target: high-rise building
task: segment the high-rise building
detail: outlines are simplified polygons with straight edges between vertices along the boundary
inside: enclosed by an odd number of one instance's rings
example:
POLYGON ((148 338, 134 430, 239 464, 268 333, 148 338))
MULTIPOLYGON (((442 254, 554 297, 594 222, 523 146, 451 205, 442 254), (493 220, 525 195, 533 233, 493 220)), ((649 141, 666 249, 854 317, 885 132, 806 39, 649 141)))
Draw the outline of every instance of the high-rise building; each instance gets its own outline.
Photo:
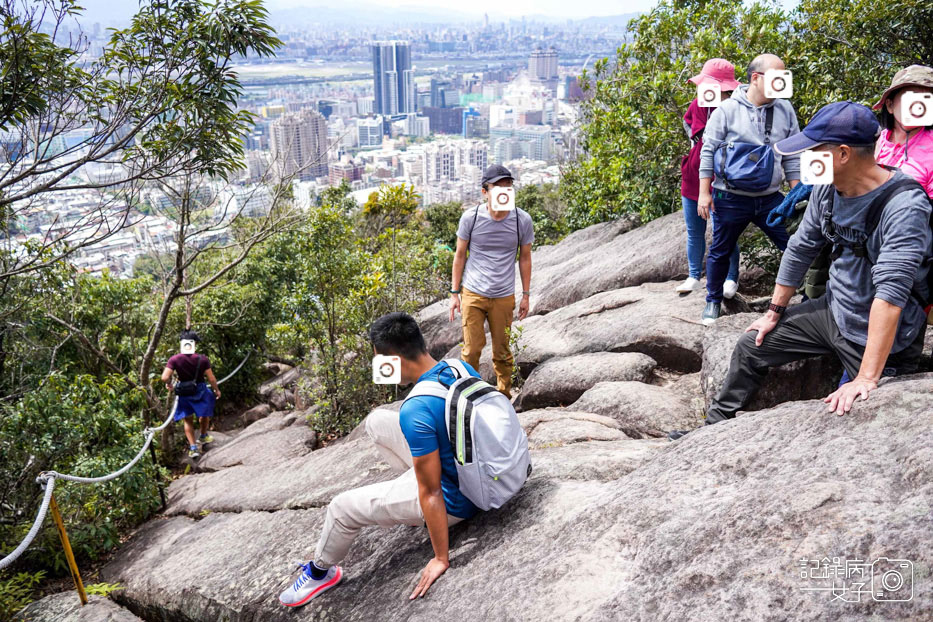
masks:
POLYGON ((373 114, 374 110, 374 97, 358 97, 357 100, 357 113, 362 116, 373 114))
POLYGON ((460 181, 466 167, 471 167, 483 171, 488 165, 488 147, 485 141, 463 140, 450 140, 430 143, 424 146, 424 155, 425 183, 431 183, 445 181, 460 181))
POLYGON ((383 137, 383 121, 381 117, 377 117, 369 119, 360 119, 357 121, 358 143, 361 148, 369 148, 381 146, 383 137))
POLYGON ((533 51, 529 59, 529 67, 528 71, 531 82, 548 86, 556 93, 558 77, 558 54, 555 48, 551 47, 545 50, 540 48, 533 51))
POLYGON ((411 63, 411 48, 409 42, 399 41, 378 41, 372 43, 374 91, 374 114, 397 115, 416 111, 414 74, 411 63))
POLYGON ((328 145, 326 120, 319 112, 307 109, 297 113, 287 113, 270 124, 270 142, 274 165, 281 178, 297 177, 300 181, 309 181, 327 175, 327 157, 328 145))
POLYGON ((352 182, 361 180, 363 175, 364 169, 363 165, 351 160, 347 162, 340 162, 330 165, 329 172, 329 185, 334 186, 339 185, 342 180, 352 183, 352 182))
POLYGON ((428 117, 430 124, 430 131, 439 134, 461 134, 463 129, 462 124, 463 120, 462 115, 464 109, 459 107, 453 108, 428 107, 422 111, 424 116, 428 117))

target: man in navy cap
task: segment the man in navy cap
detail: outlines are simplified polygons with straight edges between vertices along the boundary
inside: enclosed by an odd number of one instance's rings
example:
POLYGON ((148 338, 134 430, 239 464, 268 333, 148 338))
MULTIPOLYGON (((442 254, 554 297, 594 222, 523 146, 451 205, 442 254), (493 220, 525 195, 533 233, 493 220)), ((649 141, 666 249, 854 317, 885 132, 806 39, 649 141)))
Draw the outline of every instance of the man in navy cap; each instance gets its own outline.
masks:
POLYGON ((488 322, 492 346, 492 358, 499 391, 510 397, 513 360, 508 335, 515 308, 515 264, 517 255, 523 291, 518 316, 520 320, 525 318, 529 310, 531 270, 531 247, 534 240, 533 222, 529 214, 515 206, 512 174, 506 167, 496 164, 487 168, 482 179, 483 203, 464 211, 459 222, 450 293, 450 321, 454 320, 457 310, 462 314, 463 340, 461 358, 475 369, 479 369, 479 359, 486 342, 485 327, 488 322))
MULTIPOLYGON (((897 169, 880 166, 874 161, 874 145, 881 128, 869 108, 852 102, 837 102, 821 108, 803 132, 779 142, 773 147, 784 156, 808 151, 831 153, 833 183, 815 186, 803 220, 788 245, 782 259, 768 313, 751 324, 736 346, 723 387, 707 411, 707 425, 730 419, 752 399, 771 367, 814 356, 835 353, 852 379, 825 398, 829 411, 843 416, 857 398, 868 399, 882 377, 916 372, 927 322, 921 301, 928 299, 926 280, 931 250, 930 203, 921 185, 897 169), (826 296, 787 308, 813 260, 827 244, 832 245, 832 262, 826 296)), ((674 440, 685 432, 677 431, 668 435, 674 440)))

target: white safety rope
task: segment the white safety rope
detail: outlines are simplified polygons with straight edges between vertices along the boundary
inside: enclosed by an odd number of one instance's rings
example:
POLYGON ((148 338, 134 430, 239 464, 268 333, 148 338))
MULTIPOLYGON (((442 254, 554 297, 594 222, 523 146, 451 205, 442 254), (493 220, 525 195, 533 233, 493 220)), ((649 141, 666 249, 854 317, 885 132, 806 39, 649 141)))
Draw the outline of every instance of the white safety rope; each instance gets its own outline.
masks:
MULTIPOLYGON (((43 500, 35 520, 26 537, 17 547, 14 551, 0 560, 0 570, 9 566, 14 562, 26 551, 38 534, 47 513, 56 479, 60 479, 85 484, 96 484, 116 479, 131 469, 143 456, 150 445, 155 434, 166 428, 173 421, 179 400, 176 396, 169 414, 165 421, 157 427, 144 429, 145 442, 135 457, 129 462, 118 470, 100 477, 85 477, 59 473, 55 471, 45 471, 40 473, 35 481, 45 489, 43 500)), ((252 351, 250 351, 237 367, 229 374, 217 383, 218 385, 226 381, 241 369, 249 357, 252 351)))

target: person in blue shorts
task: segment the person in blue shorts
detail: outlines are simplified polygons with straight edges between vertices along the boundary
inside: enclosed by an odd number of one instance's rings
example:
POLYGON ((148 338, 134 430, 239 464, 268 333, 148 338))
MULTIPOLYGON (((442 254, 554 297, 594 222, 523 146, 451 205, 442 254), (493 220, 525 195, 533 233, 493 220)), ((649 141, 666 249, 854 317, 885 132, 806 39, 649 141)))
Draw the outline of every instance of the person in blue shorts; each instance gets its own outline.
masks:
MULTIPOLYGON (((345 558, 353 542, 363 527, 378 525, 384 527, 399 525, 427 526, 435 555, 422 571, 419 583, 411 595, 411 599, 423 596, 429 588, 449 567, 448 527, 474 516, 478 510, 460 491, 453 451, 448 437, 445 419, 445 400, 435 396, 416 396, 406 401, 399 412, 382 409, 374 410, 361 424, 386 463, 401 474, 395 479, 351 490, 336 496, 329 504, 320 539, 313 557, 307 564, 300 565, 301 573, 280 596, 280 603, 292 607, 302 606, 340 582, 343 572, 338 564, 345 558)), ((371 327, 369 335, 376 354, 400 356, 401 385, 439 379, 449 384, 456 379, 447 363, 437 361, 429 353, 416 319, 405 313, 391 313, 377 319, 371 327)), ((464 364, 470 375, 479 376, 475 369, 464 364)))
POLYGON ((201 340, 195 331, 185 330, 180 337, 180 352, 169 359, 163 371, 161 378, 170 392, 175 388, 172 382, 173 375, 177 377, 177 382, 195 382, 196 388, 194 395, 178 395, 174 421, 184 420, 185 434, 189 444, 188 456, 196 460, 200 455, 198 444, 202 447, 213 440, 208 431, 210 418, 213 414, 216 399, 220 398, 221 394, 208 357, 202 354, 196 353, 196 344, 201 340), (199 422, 200 435, 196 440, 194 422, 196 416, 199 422), (211 389, 207 389, 209 381, 211 389))

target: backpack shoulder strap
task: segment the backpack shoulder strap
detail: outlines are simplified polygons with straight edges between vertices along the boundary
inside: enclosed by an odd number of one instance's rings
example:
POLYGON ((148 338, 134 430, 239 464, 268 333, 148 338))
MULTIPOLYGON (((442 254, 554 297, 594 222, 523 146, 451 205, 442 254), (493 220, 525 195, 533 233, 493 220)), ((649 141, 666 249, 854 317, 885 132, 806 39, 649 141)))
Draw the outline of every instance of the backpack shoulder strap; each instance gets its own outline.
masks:
POLYGON ((479 204, 474 209, 474 216, 470 230, 470 238, 468 242, 468 249, 471 244, 476 223, 479 210, 479 204))
POLYGON ((923 190, 922 186, 912 178, 906 177, 892 183, 886 188, 873 200, 869 206, 866 218, 866 235, 871 236, 879 224, 883 212, 885 208, 892 199, 900 193, 914 188, 923 190))
POLYGON ((404 400, 406 402, 414 397, 423 396, 432 396, 446 399, 448 393, 448 389, 438 382, 433 380, 427 380, 416 383, 404 400))
MULTIPOLYGON (((425 380, 416 383, 404 400, 406 401, 414 397, 421 396, 432 396, 447 399, 449 388, 437 380, 425 380)), ((459 378, 471 377, 471 375, 461 360, 451 358, 440 361, 445 363, 454 370, 455 374, 459 378)))
POLYGON ((774 112, 774 106, 773 104, 766 109, 765 136, 765 144, 770 144, 771 140, 771 134, 773 126, 774 112))
POLYGON ((519 252, 521 247, 520 224, 520 210, 516 206, 515 212, 516 222, 517 244, 517 252, 519 252))

